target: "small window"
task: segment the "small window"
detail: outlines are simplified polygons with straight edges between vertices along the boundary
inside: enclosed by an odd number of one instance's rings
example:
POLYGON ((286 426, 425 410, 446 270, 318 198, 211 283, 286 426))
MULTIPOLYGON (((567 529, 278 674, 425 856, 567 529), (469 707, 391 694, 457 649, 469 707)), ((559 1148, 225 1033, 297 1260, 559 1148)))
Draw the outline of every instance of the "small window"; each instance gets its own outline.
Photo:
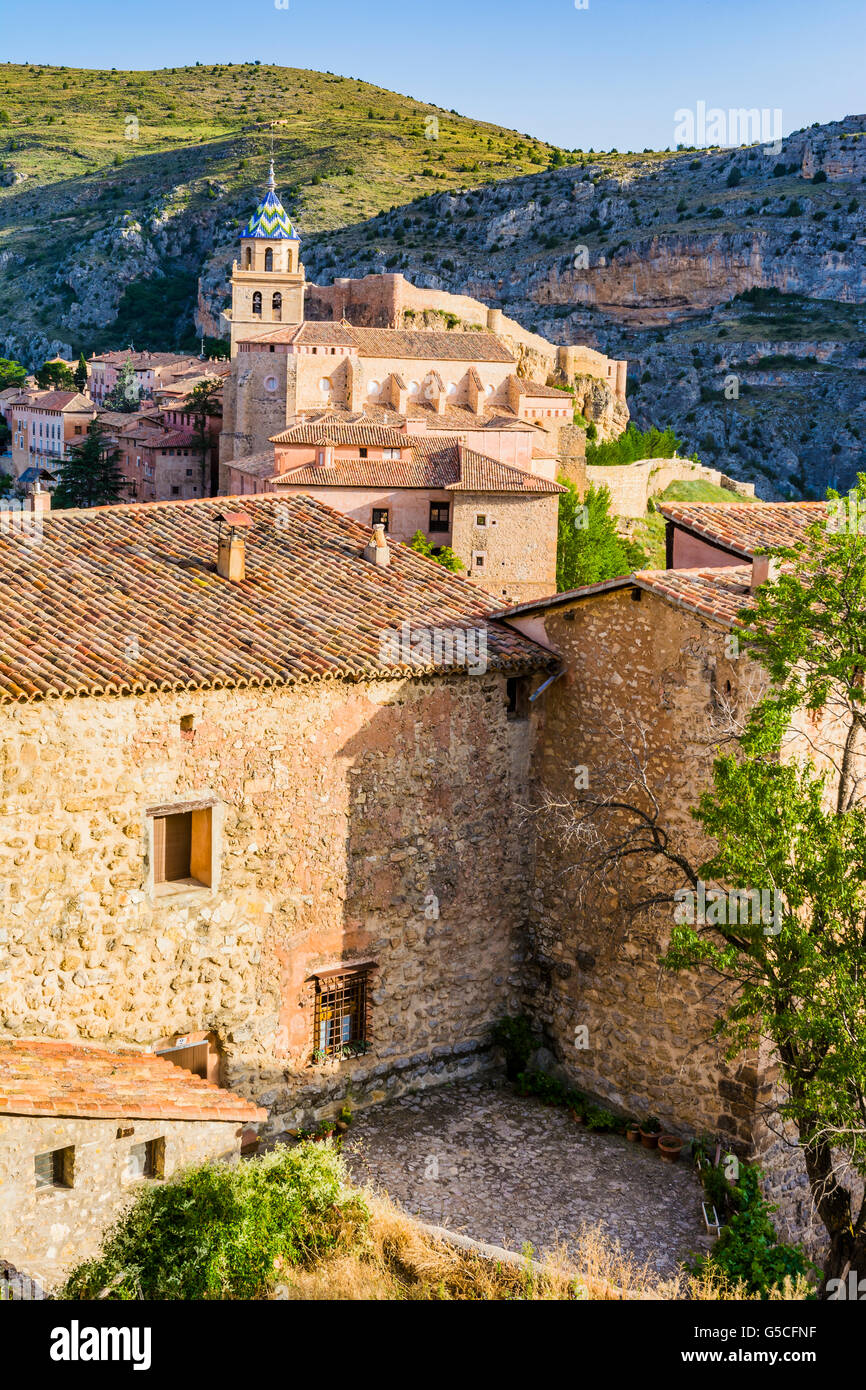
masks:
POLYGON ((398 448, 384 448, 382 451, 382 455, 383 459, 400 459, 401 455, 401 450, 398 448))
POLYGON ((127 1153, 123 1176, 126 1181, 160 1178, 164 1176, 164 1164, 165 1142, 164 1137, 131 1145, 127 1153))
POLYGON ((430 532, 447 532, 449 529, 449 518, 450 504, 446 503, 430 503, 429 528, 430 532))
POLYGON ((486 554, 482 551, 475 551, 472 555, 472 565, 474 569, 481 569, 486 567, 486 554))
POLYGON ((252 301, 252 314, 260 317, 262 313, 262 294, 258 291, 253 294, 252 301))
POLYGON ((529 677, 524 677, 507 678, 506 687, 507 702, 506 700, 507 718, 511 720, 524 720, 528 718, 530 710, 529 689, 529 677))
POLYGON ((481 528, 485 528, 487 525, 487 519, 486 514, 477 514, 475 520, 476 527, 481 528))
POLYGON ((192 475, 193 471, 191 468, 187 468, 185 471, 187 477, 193 476, 192 475))
POLYGON ((72 1188, 74 1184, 74 1145, 35 1155, 34 1161, 35 1185, 38 1190, 53 1188, 72 1188))
POLYGON ((180 492, 179 486, 172 486, 171 492, 173 496, 178 496, 180 492))
POLYGON ((381 525, 387 530, 389 523, 389 513, 388 509, 372 508, 372 526, 381 525))
POLYGON ((367 1050, 367 968, 316 978, 313 1048, 313 1061, 359 1055, 367 1050))
POLYGON ((264 383, 265 389, 270 392, 275 391, 277 386, 277 378, 273 375, 269 375, 265 378, 264 383))
POLYGON ((83 433, 83 429, 81 425, 75 425, 74 428, 74 435, 80 435, 83 433))
POLYGON ((273 272, 273 252, 272 248, 267 248, 265 252, 264 265, 265 272, 273 272))
POLYGON ((359 457, 366 459, 368 456, 368 449, 365 447, 359 447, 359 457))
POLYGON ((191 886, 211 886, 212 876, 211 854, 212 848, 212 806, 153 816, 154 886, 176 883, 187 883, 191 886))
POLYGON ((281 293, 277 292, 272 297, 272 314, 273 320, 281 321, 282 301, 281 293))

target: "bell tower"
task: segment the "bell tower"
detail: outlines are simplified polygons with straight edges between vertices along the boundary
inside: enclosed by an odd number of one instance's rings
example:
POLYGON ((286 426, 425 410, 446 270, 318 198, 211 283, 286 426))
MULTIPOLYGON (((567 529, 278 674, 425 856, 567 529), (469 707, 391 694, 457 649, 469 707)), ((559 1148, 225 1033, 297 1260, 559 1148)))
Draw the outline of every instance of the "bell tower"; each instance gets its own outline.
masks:
POLYGON ((231 358, 235 357, 238 341, 260 338, 282 325, 296 326, 303 322, 305 274, 300 259, 300 240, 276 193, 273 162, 271 161, 267 193, 256 209, 240 239, 240 260, 232 263, 232 308, 224 314, 231 331, 231 358))

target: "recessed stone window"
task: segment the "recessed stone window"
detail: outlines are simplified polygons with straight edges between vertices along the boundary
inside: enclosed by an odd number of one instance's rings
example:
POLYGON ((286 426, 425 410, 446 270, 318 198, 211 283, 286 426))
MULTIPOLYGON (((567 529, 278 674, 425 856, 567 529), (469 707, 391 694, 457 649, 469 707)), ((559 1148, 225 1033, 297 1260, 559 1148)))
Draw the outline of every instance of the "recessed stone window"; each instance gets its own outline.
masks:
POLYGON ((265 389, 270 392, 275 391, 277 387, 277 378, 273 375, 269 375, 265 378, 264 383, 265 389))
POLYGON ((481 528, 485 528, 487 525, 487 519, 486 514, 476 514, 475 523, 476 527, 481 528))
POLYGON ((523 720, 528 719, 530 711, 530 676, 508 678, 506 684, 506 701, 507 719, 512 720, 523 720))
POLYGON ((209 799, 151 808, 147 813, 150 884, 154 897, 170 897, 189 891, 216 888, 219 864, 218 848, 218 804, 209 799))
POLYGON ((486 566, 486 554, 482 551, 474 551, 472 555, 472 565, 473 569, 484 569, 486 566))
POLYGON ((35 1155, 34 1166, 35 1185, 38 1190, 46 1190, 54 1188, 63 1188, 68 1189, 74 1187, 74 1145, 35 1155))
POLYGON ((353 966, 346 966, 323 972, 315 976, 315 997, 313 1043, 313 1061, 339 1060, 362 1054, 368 1050, 368 1024, 367 987, 370 962, 353 966))
POLYGON ((124 1180, 129 1182, 147 1178, 156 1179, 164 1177, 165 1159, 165 1139, 161 1137, 131 1145, 127 1153, 123 1174, 124 1180))

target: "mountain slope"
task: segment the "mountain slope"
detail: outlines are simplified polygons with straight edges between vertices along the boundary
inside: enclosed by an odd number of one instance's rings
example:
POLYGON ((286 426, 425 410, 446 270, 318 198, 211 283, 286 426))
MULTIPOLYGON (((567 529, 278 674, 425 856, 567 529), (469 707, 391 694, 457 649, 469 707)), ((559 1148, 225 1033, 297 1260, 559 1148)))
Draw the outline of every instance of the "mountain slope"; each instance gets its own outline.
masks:
POLYGON ((201 262, 214 245, 233 240, 265 184, 272 139, 281 192, 302 233, 357 221, 419 192, 465 180, 497 179, 545 166, 554 152, 542 143, 348 78, 253 63, 149 72, 102 72, 8 64, 0 67, 0 261, 5 286, 0 309, 0 350, 33 364, 50 352, 116 345, 136 336, 137 346, 170 346, 192 333, 192 309, 201 262))

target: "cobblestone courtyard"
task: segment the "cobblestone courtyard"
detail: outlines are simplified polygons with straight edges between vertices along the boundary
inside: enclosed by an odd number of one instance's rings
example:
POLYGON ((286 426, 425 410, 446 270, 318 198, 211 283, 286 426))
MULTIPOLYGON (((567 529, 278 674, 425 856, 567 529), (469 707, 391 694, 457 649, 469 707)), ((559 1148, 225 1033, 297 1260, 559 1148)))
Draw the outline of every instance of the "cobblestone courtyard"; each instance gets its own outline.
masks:
POLYGON ((519 1252, 526 1241, 539 1252, 573 1240, 581 1226, 599 1224, 629 1252, 661 1273, 672 1273, 678 1261, 697 1248, 707 1249, 697 1176, 688 1162, 666 1163, 656 1154, 619 1136, 594 1134, 575 1124, 567 1112, 515 1094, 507 1086, 493 1082, 461 1083, 412 1096, 357 1114, 343 1148, 355 1180, 388 1192, 410 1213, 428 1222, 519 1252))

